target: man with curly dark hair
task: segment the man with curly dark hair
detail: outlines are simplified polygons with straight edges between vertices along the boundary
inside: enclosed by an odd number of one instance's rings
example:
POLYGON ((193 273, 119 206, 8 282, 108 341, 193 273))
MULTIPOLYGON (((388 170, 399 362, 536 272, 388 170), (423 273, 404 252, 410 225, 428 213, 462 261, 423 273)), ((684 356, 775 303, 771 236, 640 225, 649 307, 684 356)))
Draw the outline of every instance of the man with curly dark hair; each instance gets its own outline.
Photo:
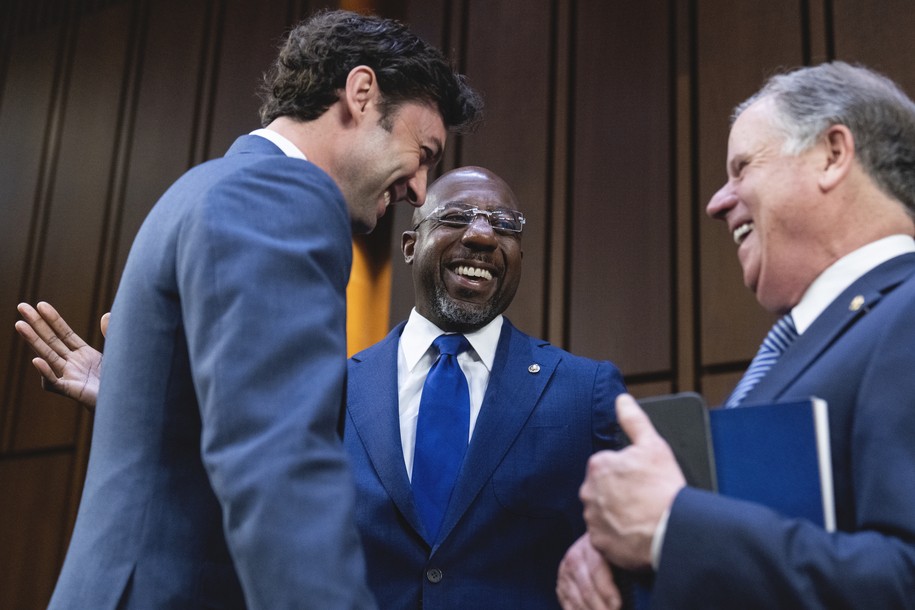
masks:
POLYGON ((99 391, 89 467, 73 537, 51 604, 51 608, 196 608, 200 607, 301 608, 373 608, 353 514, 354 486, 336 430, 346 384, 345 291, 351 264, 351 231, 370 231, 388 206, 401 200, 418 207, 425 201, 427 175, 442 155, 448 131, 471 125, 479 116, 481 100, 438 52, 396 21, 336 11, 321 13, 292 30, 270 77, 262 116, 265 127, 238 139, 224 157, 193 168, 177 181, 154 206, 134 241, 114 302, 106 349, 106 375, 99 391))

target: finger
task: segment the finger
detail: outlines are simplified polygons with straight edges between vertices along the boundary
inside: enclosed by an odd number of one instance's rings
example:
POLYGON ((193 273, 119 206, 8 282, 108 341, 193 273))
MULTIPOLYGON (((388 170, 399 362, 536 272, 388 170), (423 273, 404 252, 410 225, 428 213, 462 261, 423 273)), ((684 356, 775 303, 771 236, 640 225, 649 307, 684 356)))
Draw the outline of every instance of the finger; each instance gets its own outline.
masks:
MULTIPOLYGON (((17 308, 24 319, 24 323, 31 327, 33 334, 38 336, 42 341, 55 355, 66 356, 70 351, 66 345, 49 325, 40 312, 26 303, 20 303, 17 308)), ((50 355, 43 353, 38 353, 47 359, 50 359, 50 355)))
MULTIPOLYGON (((48 367, 48 370, 52 370, 56 378, 63 376, 68 360, 52 348, 53 343, 60 346, 60 341, 54 339, 51 345, 36 333, 36 326, 26 321, 17 321, 14 325, 17 331, 29 344, 35 353, 41 358, 43 363, 48 367)), ((70 352, 66 351, 63 356, 68 356, 70 352)))
POLYGON ((46 391, 64 396, 69 396, 66 390, 61 384, 59 380, 44 360, 39 358, 34 358, 32 363, 41 375, 40 381, 42 389, 46 391))
POLYGON ((107 332, 108 326, 110 319, 110 312, 104 314, 101 318, 100 323, 100 327, 103 337, 107 338, 107 332))
MULTIPOLYGON (((621 595, 613 579, 611 570, 608 564, 600 556, 600 561, 596 563, 591 571, 591 580, 597 595, 605 604, 608 609, 616 609, 621 608, 622 604, 621 595)), ((594 553, 599 553, 595 549, 594 553)))
POLYGON ((616 413, 618 422, 621 427, 630 440, 632 444, 639 444, 640 441, 644 441, 658 436, 650 420, 647 415, 641 408, 632 396, 628 394, 620 394, 616 400, 616 413))
POLYGON ((28 343, 35 353, 44 358, 56 355, 42 338, 38 336, 33 326, 27 321, 18 320, 14 325, 15 329, 24 340, 28 343))
POLYGON ((576 609, 585 607, 581 593, 575 577, 575 568, 570 564, 570 560, 567 554, 560 564, 556 588, 557 596, 564 610, 576 609))
POLYGON ((78 335, 74 332, 53 306, 46 302, 39 302, 37 305, 37 310, 53 332, 69 349, 74 351, 83 347, 86 345, 85 341, 78 335))
POLYGON ((41 358, 33 358, 31 362, 41 375, 45 379, 49 382, 56 385, 59 381, 59 378, 45 360, 41 358))

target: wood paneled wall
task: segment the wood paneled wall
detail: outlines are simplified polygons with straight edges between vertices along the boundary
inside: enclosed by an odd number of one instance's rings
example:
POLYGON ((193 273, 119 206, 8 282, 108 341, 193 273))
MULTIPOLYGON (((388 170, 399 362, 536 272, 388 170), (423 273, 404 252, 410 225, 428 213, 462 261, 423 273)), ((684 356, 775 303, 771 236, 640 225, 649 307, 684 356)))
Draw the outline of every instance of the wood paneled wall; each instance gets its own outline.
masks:
MULTIPOLYGON (((743 287, 733 245, 724 228, 704 217, 704 205, 723 180, 729 111, 776 69, 837 57, 876 66, 915 94, 915 8, 907 0, 528 0, 386 0, 375 4, 380 12, 402 18, 449 53, 487 98, 486 123, 473 135, 451 140, 443 168, 474 163, 492 168, 513 186, 529 219, 524 238, 524 279, 509 315, 519 327, 583 355, 616 361, 636 395, 695 388, 720 401, 738 377, 771 322, 743 287)), ((100 347, 97 320, 110 304, 133 235, 156 198, 184 169, 223 152, 236 136, 257 127, 255 91, 283 30, 313 10, 338 4, 330 0, 6 0, 0 9, 0 380, 0 608, 42 608, 48 601, 72 526, 88 455, 91 418, 64 399, 42 392, 29 362, 29 351, 13 330, 17 301, 54 302, 81 335, 100 347)), ((414 299, 409 268, 401 263, 399 233, 409 226, 409 209, 394 212, 392 324, 406 316, 414 299)))

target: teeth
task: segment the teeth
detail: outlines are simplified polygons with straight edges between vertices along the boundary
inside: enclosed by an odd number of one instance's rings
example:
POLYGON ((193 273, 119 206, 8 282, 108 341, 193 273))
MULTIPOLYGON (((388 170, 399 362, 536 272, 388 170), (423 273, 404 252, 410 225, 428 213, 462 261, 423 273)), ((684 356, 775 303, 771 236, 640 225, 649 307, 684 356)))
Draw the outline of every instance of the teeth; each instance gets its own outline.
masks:
POLYGON ((384 205, 386 206, 390 205, 391 201, 391 196, 390 191, 385 191, 384 194, 384 205))
POLYGON ((733 238, 736 244, 739 246, 746 237, 755 227, 754 222, 748 222, 737 227, 733 232, 733 238))
POLYGON ((467 266, 459 266, 455 272, 459 275, 476 278, 481 278, 487 280, 492 280, 492 274, 488 270, 467 266))

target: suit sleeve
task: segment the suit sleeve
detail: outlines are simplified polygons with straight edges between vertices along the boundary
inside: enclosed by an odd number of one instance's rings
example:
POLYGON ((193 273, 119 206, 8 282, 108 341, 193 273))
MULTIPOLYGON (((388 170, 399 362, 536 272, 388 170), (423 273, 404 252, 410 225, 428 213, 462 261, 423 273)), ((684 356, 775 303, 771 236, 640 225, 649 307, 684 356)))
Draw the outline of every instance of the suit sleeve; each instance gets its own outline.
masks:
MULTIPOLYGON (((833 534, 802 520, 784 518, 764 507, 687 488, 678 495, 672 507, 653 596, 654 607, 703 608, 777 608, 800 607, 843 608, 915 608, 915 394, 913 347, 915 343, 915 325, 911 321, 911 307, 900 307, 887 320, 862 373, 861 384, 847 391, 852 417, 849 446, 832 447, 851 463, 850 476, 853 493, 854 524, 833 534)), ((827 382, 842 386, 842 380, 832 379, 827 382)))
POLYGON ((319 600, 327 608, 371 607, 373 603, 365 585, 365 568, 353 519, 354 487, 335 428, 345 385, 345 288, 351 260, 351 238, 347 211, 338 190, 327 177, 311 169, 310 177, 297 160, 274 157, 225 179, 207 193, 183 228, 178 247, 177 270, 183 318, 202 423, 201 452, 211 485, 222 506, 223 529, 250 608, 300 607, 306 600, 319 600))
POLYGON ((593 426, 594 451, 606 449, 616 449, 622 446, 622 432, 617 422, 615 412, 615 399, 620 394, 627 391, 621 374, 617 367, 608 361, 599 361, 597 365, 594 387, 592 408, 593 426))

